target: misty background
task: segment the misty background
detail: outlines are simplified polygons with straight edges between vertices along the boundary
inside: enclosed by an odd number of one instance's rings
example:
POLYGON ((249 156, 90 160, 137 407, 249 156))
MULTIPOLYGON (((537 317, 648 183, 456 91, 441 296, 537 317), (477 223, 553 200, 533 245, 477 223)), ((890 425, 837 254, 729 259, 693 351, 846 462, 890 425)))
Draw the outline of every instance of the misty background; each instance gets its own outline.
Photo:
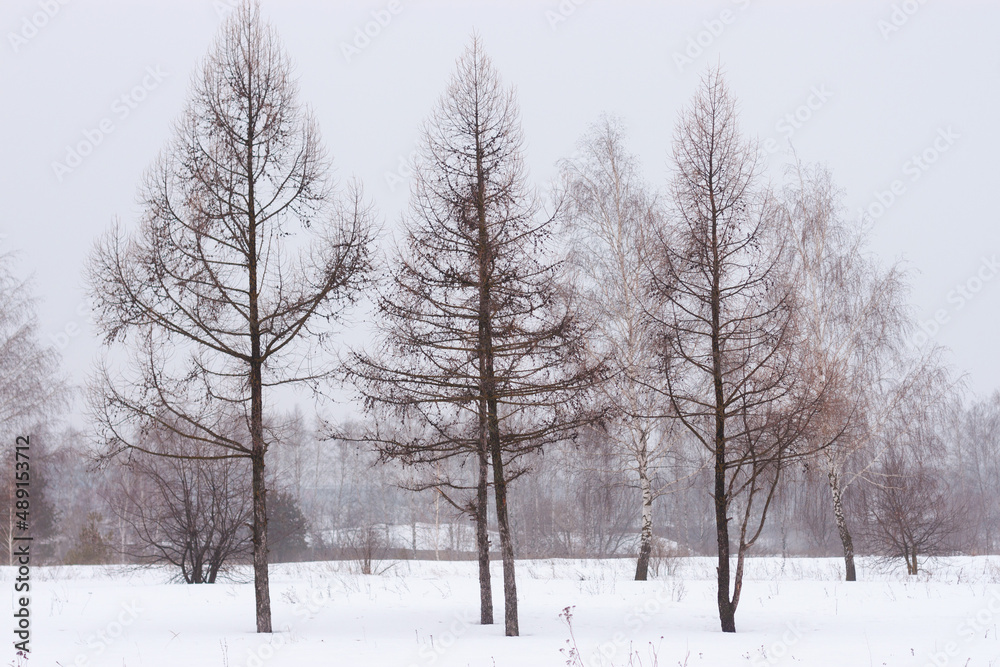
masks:
MULTIPOLYGON (((472 31, 478 31, 500 71, 517 89, 522 108, 528 166, 542 194, 585 129, 604 111, 621 116, 651 187, 664 186, 674 121, 707 67, 720 63, 741 106, 743 130, 760 138, 775 182, 791 159, 791 148, 805 162, 825 161, 842 187, 852 217, 868 211, 873 248, 887 264, 902 259, 909 271, 913 305, 930 338, 950 348, 955 369, 979 396, 1000 388, 1000 355, 991 354, 1000 317, 1000 284, 990 263, 1000 247, 1000 227, 993 202, 1000 134, 995 131, 995 111, 1000 105, 1000 53, 994 43, 1000 7, 988 2, 931 3, 730 1, 706 3, 578 2, 264 2, 261 9, 278 30, 298 69, 301 99, 313 109, 340 179, 359 177, 391 235, 408 195, 408 163, 422 121, 434 104, 472 31)), ((95 239, 118 216, 129 226, 139 217, 134 195, 144 171, 164 145, 185 103, 191 77, 230 7, 222 0, 139 2, 44 2, 16 0, 0 8, 0 87, 3 91, 0 183, 2 250, 17 253, 17 272, 34 278, 43 341, 61 349, 64 373, 81 385, 99 352, 80 273, 95 239)), ((348 340, 362 340, 365 325, 358 321, 348 340)))

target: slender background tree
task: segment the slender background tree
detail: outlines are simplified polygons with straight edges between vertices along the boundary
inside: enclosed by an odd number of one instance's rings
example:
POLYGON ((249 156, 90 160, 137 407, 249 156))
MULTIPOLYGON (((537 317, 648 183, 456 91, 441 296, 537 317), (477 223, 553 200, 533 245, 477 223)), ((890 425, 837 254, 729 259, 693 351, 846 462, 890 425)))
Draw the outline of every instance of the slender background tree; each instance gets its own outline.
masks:
POLYGON ((668 419, 669 403, 661 392, 652 388, 656 367, 654 330, 646 313, 648 309, 644 269, 650 265, 649 256, 661 213, 640 177, 637 159, 626 151, 624 130, 619 120, 606 117, 594 124, 579 144, 577 157, 562 164, 562 202, 567 234, 572 243, 571 266, 587 315, 593 322, 592 350, 608 359, 609 379, 599 387, 599 397, 610 409, 604 428, 616 454, 615 466, 630 470, 635 476, 640 493, 640 537, 635 580, 646 580, 653 546, 653 502, 664 492, 663 477, 656 474, 670 452, 672 420, 668 419))
POLYGON ((867 470, 863 462, 878 458, 877 442, 899 403, 923 381, 931 379, 920 370, 927 363, 913 365, 905 338, 910 326, 903 271, 896 265, 884 270, 867 251, 865 229, 848 222, 830 173, 822 168, 798 164, 782 203, 789 228, 787 236, 801 306, 799 317, 812 375, 827 384, 827 396, 808 436, 815 446, 829 441, 820 457, 828 482, 834 518, 843 549, 846 581, 856 581, 855 551, 844 503, 844 493, 867 470))
MULTIPOLYGON (((33 537, 45 539, 54 527, 55 509, 49 501, 45 482, 49 480, 42 465, 47 452, 46 440, 52 424, 70 404, 73 393, 59 374, 60 357, 56 350, 43 346, 38 337, 37 303, 31 291, 29 282, 15 277, 15 255, 0 253, 0 425, 12 437, 29 436, 31 458, 36 464, 31 472, 30 487, 33 537)), ((7 551, 5 560, 13 565, 17 494, 14 474, 0 477, 0 505, 3 515, 0 525, 0 538, 7 551)))

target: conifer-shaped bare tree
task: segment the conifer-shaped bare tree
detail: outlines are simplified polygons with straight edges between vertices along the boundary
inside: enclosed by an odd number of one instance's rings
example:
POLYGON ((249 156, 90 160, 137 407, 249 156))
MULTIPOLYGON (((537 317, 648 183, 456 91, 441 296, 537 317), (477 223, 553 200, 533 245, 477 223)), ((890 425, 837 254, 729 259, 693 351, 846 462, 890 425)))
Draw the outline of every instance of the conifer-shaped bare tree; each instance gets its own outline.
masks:
POLYGON ((368 272, 372 217, 357 188, 339 194, 329 177, 330 168, 312 115, 299 104, 290 61, 273 28, 261 20, 257 2, 246 2, 229 17, 193 85, 188 106, 176 125, 174 137, 148 173, 141 189, 142 219, 133 231, 117 223, 93 250, 88 281, 96 303, 97 322, 108 344, 122 344, 130 353, 128 367, 118 374, 107 364, 92 383, 92 406, 109 454, 141 445, 143 432, 160 428, 215 447, 201 458, 247 457, 252 469, 252 539, 257 632, 271 632, 266 530, 265 459, 269 440, 264 421, 265 400, 271 389, 287 383, 321 381, 332 371, 312 346, 330 335, 330 327, 356 295, 368 272), (248 438, 226 436, 233 408, 242 413, 248 438))
POLYGON ((674 416, 705 449, 713 475, 712 495, 716 525, 718 605, 722 631, 735 633, 735 613, 742 591, 745 556, 761 534, 783 470, 790 462, 818 450, 820 446, 807 447, 803 434, 819 407, 826 381, 812 376, 801 345, 797 319, 797 297, 791 281, 790 259, 783 236, 784 226, 770 191, 760 183, 760 155, 755 144, 741 136, 736 105, 719 70, 711 70, 703 79, 701 91, 684 111, 676 127, 673 154, 675 169, 670 222, 660 234, 660 250, 652 258, 651 289, 658 306, 649 311, 659 320, 664 387, 674 416), (735 541, 736 569, 730 571, 735 541))
MULTIPOLYGON (((567 438, 595 416, 587 407, 586 394, 601 372, 601 365, 590 362, 585 352, 585 334, 574 312, 573 301, 549 244, 552 219, 542 216, 536 195, 527 183, 518 110, 513 89, 505 88, 477 38, 472 40, 439 104, 426 123, 401 250, 393 263, 388 285, 379 300, 378 348, 355 356, 351 372, 371 411, 389 410, 404 419, 404 427, 389 434, 374 428, 366 436, 388 454, 416 464, 453 456, 475 457, 478 468, 477 500, 481 521, 479 532, 481 568, 485 541, 485 509, 488 469, 494 494, 504 576, 506 635, 518 635, 517 599, 507 485, 520 459, 554 441, 567 438)), ((488 595, 488 580, 481 579, 483 597, 488 595)))

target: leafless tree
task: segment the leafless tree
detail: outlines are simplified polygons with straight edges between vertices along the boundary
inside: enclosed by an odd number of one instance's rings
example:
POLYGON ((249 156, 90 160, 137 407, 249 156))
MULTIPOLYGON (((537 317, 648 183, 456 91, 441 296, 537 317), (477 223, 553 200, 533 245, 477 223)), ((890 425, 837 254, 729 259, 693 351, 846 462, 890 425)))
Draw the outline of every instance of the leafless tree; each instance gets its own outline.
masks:
MULTIPOLYGON (((574 313, 572 300, 548 244, 552 219, 540 219, 537 198, 526 182, 519 115, 513 90, 504 87, 478 39, 474 37, 439 104, 425 125, 420 161, 415 176, 403 247, 393 265, 388 287, 378 300, 380 348, 355 357, 352 372, 369 408, 393 411, 405 420, 405 439, 373 432, 368 436, 385 451, 417 463, 458 456, 478 457, 477 507, 484 512, 487 466, 491 467, 504 576, 506 635, 518 635, 514 550, 507 504, 508 473, 520 457, 574 433, 580 425, 592 419, 582 393, 598 376, 599 367, 586 358, 584 333, 574 313)), ((485 531, 480 523, 481 568, 485 531)))
POLYGON ((354 186, 342 197, 328 177, 329 167, 313 117, 299 105, 290 62, 273 28, 261 20, 256 2, 246 2, 230 16, 193 86, 189 105, 176 126, 175 137, 147 175, 140 193, 144 214, 138 229, 128 234, 119 223, 96 245, 89 269, 89 284, 96 301, 97 322, 108 344, 122 343, 133 352, 128 372, 117 374, 104 367, 93 382, 93 410, 109 455, 125 448, 143 448, 135 430, 165 427, 188 439, 217 445, 208 458, 250 458, 252 470, 254 579, 258 633, 272 631, 267 565, 265 456, 269 440, 264 423, 265 394, 276 386, 297 382, 316 383, 329 377, 328 356, 312 353, 311 346, 331 337, 330 327, 357 294, 369 267, 370 211, 354 186), (220 404, 241 408, 250 435, 248 443, 227 437, 218 418, 220 404))
POLYGON ((861 487, 859 495, 864 514, 864 525, 867 544, 876 554, 890 558, 904 558, 909 575, 918 574, 920 557, 950 555, 959 550, 967 509, 964 499, 951 488, 955 469, 948 465, 943 417, 946 413, 940 397, 927 392, 922 394, 923 400, 909 400, 898 412, 888 436, 891 440, 871 472, 872 482, 861 487))
MULTIPOLYGON (((214 444, 185 439, 176 432, 160 429, 149 432, 142 441, 142 448, 154 453, 133 452, 129 460, 121 462, 117 483, 108 500, 112 511, 127 526, 129 537, 123 547, 127 555, 141 563, 166 563, 179 568, 184 581, 191 584, 212 583, 226 567, 250 555, 250 534, 247 528, 251 518, 250 471, 247 459, 212 459, 214 444)), ((235 440, 241 437, 235 433, 228 436, 235 440)))
POLYGON ((843 548, 847 581, 856 581, 854 547, 843 499, 848 488, 864 477, 872 462, 879 458, 881 435, 900 403, 931 379, 927 373, 936 367, 932 359, 914 357, 905 342, 910 326, 904 274, 897 265, 884 270, 867 250, 865 230, 848 222, 829 171, 820 167, 797 165, 783 205, 789 228, 790 248, 802 307, 798 321, 804 333, 813 375, 828 383, 827 396, 808 436, 814 443, 829 442, 819 458, 827 476, 835 521, 843 548))
POLYGON ((607 436, 620 454, 621 465, 635 474, 640 492, 640 538, 635 580, 646 580, 653 543, 653 503, 665 490, 653 482, 670 449, 672 420, 666 418, 670 406, 661 392, 651 388, 656 365, 653 329, 647 316, 646 280, 641 269, 648 266, 654 231, 659 223, 656 202, 639 177, 637 159, 626 151, 623 129, 619 120, 605 117, 595 124, 579 144, 577 157, 562 164, 564 213, 573 248, 572 267, 589 316, 594 321, 593 350, 609 359, 609 380, 600 387, 599 396, 612 409, 605 425, 607 436))
POLYGON ((651 310, 661 325, 663 382, 674 416, 702 444, 711 461, 718 558, 718 607, 723 632, 735 632, 735 612, 740 599, 745 554, 759 537, 784 466, 806 453, 801 437, 822 395, 821 387, 807 375, 795 319, 797 307, 778 210, 769 191, 758 184, 760 160, 756 145, 742 138, 737 125, 736 106, 718 69, 705 75, 701 91, 682 115, 675 132, 671 223, 662 234, 650 271, 653 293, 661 305, 651 310), (736 571, 730 577, 731 521, 736 532, 736 571))
MULTIPOLYGON (((34 447, 28 455, 38 463, 44 450, 38 437, 43 435, 37 423, 43 419, 50 421, 68 405, 71 393, 65 382, 59 375, 59 356, 57 351, 43 346, 39 340, 36 304, 28 282, 17 278, 14 272, 15 256, 3 253, 0 257, 0 426, 13 436, 28 436, 34 447)), ((7 560, 12 564, 18 494, 13 473, 0 478, 0 503, 4 516, 0 524, 0 538, 7 548, 7 560)), ((34 495, 32 517, 39 519, 43 516, 42 481, 37 466, 29 474, 30 492, 34 495)), ((35 536, 40 536, 41 521, 32 520, 35 536)))
POLYGON ((378 575, 383 573, 393 565, 386 562, 389 546, 386 526, 368 523, 349 531, 346 537, 347 550, 358 567, 358 573, 366 575, 378 575))
POLYGON ((968 508, 967 523, 967 542, 973 554, 1000 554, 1000 504, 996 503, 1000 495, 1000 392, 995 392, 989 398, 974 402, 957 414, 954 435, 955 452, 954 459, 954 475, 959 486, 953 490, 961 490, 968 508))
POLYGON ((43 416, 50 418, 53 413, 65 407, 70 397, 69 389, 59 374, 60 357, 57 351, 43 346, 38 338, 38 322, 36 312, 36 300, 32 294, 29 283, 16 277, 14 270, 14 255, 3 253, 0 257, 0 424, 7 433, 26 428, 43 416))

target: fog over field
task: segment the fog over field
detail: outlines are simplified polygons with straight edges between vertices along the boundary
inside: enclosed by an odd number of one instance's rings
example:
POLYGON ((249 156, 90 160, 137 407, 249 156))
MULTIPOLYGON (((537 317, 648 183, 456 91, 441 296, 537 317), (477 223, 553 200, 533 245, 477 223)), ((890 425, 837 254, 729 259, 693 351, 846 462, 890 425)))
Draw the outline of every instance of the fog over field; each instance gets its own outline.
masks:
POLYGON ((1000 99, 999 3, 982 0, 732 0, 661 2, 602 0, 374 0, 4 0, 0 19, 0 416, 10 456, 0 476, 0 578, 11 592, 10 665, 530 665, 678 667, 788 664, 1000 667, 1000 354, 1000 218, 994 205, 1000 99))
MULTIPOLYGON (((981 395, 1000 387, 1000 358, 988 352, 998 323, 994 256, 1000 249, 1000 236, 988 186, 999 146, 991 111, 998 106, 1000 56, 993 47, 992 30, 1000 7, 990 2, 802 2, 748 1, 701 3, 573 2, 401 2, 386 26, 371 27, 387 3, 274 2, 262 5, 296 64, 302 101, 311 106, 341 176, 358 175, 391 229, 409 194, 405 163, 416 147, 419 125, 438 97, 470 34, 476 29, 505 79, 518 88, 532 179, 542 188, 556 176, 555 162, 571 154, 578 138, 602 112, 621 115, 649 183, 661 188, 669 176, 668 154, 676 116, 707 67, 722 64, 741 106, 743 130, 761 139, 773 177, 780 177, 791 145, 803 161, 829 163, 852 215, 872 210, 872 246, 887 263, 902 258, 912 271, 913 303, 922 321, 944 320, 933 339, 951 348, 955 366, 981 395)), ((4 248, 19 252, 18 273, 34 275, 45 339, 60 344, 70 377, 81 383, 98 349, 79 279, 90 246, 116 216, 131 224, 139 214, 134 198, 142 174, 163 147, 184 104, 194 68, 211 45, 227 1, 115 2, 60 3, 45 11, 37 1, 10 0, 1 11, 5 48, 0 49, 0 83, 5 91, 2 175, 4 248), (104 123, 114 130, 67 174, 56 168, 104 123)))

